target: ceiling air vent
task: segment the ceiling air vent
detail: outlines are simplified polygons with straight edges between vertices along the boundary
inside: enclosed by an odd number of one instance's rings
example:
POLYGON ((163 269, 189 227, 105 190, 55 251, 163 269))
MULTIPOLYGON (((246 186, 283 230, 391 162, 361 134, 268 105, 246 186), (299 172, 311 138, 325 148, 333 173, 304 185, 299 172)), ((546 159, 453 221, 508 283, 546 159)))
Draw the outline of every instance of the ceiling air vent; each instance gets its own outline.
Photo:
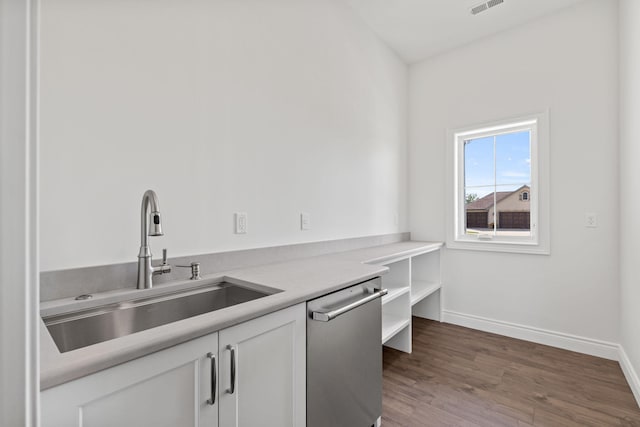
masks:
POLYGON ((472 15, 476 15, 487 10, 504 2, 504 0, 489 0, 488 2, 482 3, 475 6, 471 8, 471 13, 472 15))

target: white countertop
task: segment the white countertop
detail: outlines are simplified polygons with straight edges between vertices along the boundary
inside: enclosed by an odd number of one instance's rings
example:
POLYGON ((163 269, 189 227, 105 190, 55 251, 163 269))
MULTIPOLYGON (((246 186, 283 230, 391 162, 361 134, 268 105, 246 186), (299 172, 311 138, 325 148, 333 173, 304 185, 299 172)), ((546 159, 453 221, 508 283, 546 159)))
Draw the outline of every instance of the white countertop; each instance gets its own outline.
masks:
MULTIPOLYGON (((40 332, 41 390, 81 377, 151 353, 240 323, 381 275, 387 273, 387 268, 379 264, 439 249, 443 243, 407 241, 326 255, 222 272, 202 278, 212 282, 226 277, 282 290, 278 293, 227 308, 218 310, 64 353, 60 353, 44 323, 40 321, 40 332)), ((190 283, 186 281, 173 284, 159 285, 150 290, 128 289, 103 293, 88 301, 78 302, 70 298, 42 303, 41 313, 51 314, 71 305, 77 310, 118 300, 145 297, 190 283)))

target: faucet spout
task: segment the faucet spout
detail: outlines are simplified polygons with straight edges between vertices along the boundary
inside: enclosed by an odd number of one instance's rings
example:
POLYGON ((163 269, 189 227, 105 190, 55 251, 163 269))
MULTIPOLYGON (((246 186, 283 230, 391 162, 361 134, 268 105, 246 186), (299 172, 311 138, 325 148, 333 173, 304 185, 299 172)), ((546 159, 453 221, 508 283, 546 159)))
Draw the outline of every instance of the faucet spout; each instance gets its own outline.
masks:
POLYGON ((158 199, 156 193, 152 190, 147 190, 143 195, 141 207, 141 246, 148 246, 148 236, 161 236, 163 235, 160 216, 158 199), (149 225, 149 219, 152 219, 152 226, 149 225))
POLYGON ((148 236, 161 236, 163 235, 159 205, 158 199, 156 193, 152 190, 147 190, 143 195, 141 207, 141 244, 138 256, 138 274, 137 289, 147 289, 152 287, 152 278, 153 274, 159 274, 171 272, 171 267, 165 261, 161 266, 155 267, 152 266, 152 256, 148 241, 148 236))

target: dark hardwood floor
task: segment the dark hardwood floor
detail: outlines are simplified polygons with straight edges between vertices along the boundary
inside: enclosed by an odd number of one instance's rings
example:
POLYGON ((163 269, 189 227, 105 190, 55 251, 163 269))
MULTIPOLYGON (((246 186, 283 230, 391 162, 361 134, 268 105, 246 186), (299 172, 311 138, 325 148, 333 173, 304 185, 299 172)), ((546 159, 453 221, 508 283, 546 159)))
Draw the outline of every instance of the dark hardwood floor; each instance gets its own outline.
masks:
POLYGON ((408 354, 384 347, 383 426, 554 426, 640 426, 640 410, 617 362, 607 360, 519 340, 413 317, 413 354, 408 354))

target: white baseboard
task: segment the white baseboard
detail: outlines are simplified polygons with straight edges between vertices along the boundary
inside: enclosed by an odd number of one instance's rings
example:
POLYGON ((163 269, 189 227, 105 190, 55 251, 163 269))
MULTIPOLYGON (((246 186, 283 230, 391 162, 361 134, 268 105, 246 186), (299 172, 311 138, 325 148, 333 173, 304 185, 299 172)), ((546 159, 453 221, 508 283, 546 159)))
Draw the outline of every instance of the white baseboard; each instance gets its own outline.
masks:
POLYGON ((447 310, 443 310, 442 321, 448 323, 519 339, 568 350, 612 360, 618 361, 621 354, 619 344, 558 332, 507 322, 447 310))
POLYGON ((621 344, 619 347, 619 362, 626 379, 629 384, 632 391, 639 406, 640 406, 640 379, 638 375, 626 353, 621 344))

